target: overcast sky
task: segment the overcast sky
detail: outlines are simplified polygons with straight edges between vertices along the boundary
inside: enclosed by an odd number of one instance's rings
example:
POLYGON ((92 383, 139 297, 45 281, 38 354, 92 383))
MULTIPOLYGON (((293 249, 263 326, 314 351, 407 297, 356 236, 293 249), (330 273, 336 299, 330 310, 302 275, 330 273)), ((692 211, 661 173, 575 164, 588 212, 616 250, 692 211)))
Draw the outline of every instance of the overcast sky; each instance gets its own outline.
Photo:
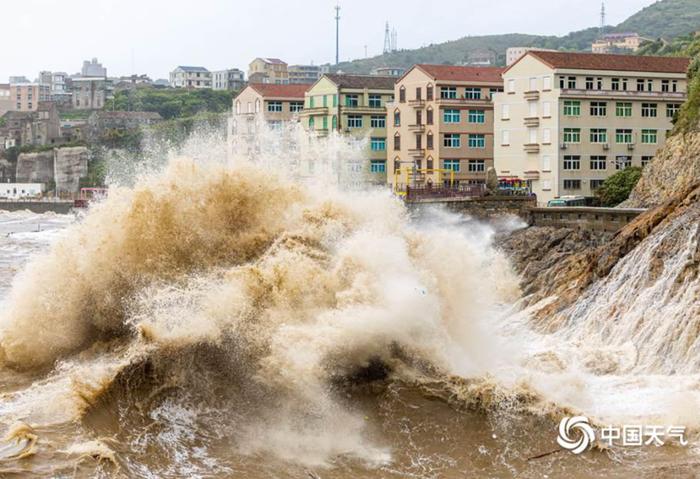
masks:
MULTIPOLYGON (((9 75, 24 75, 33 80, 40 70, 78 72, 84 59, 96 57, 107 67, 110 77, 144 72, 155 78, 166 78, 169 71, 178 65, 202 65, 212 70, 236 67, 246 70, 250 60, 257 56, 279 57, 290 63, 326 63, 334 60, 335 51, 334 0, 198 0, 185 2, 174 0, 0 0, 1 34, 4 44, 0 51, 0 81, 6 81, 9 75)), ((413 48, 472 35, 503 33, 561 34, 599 24, 600 2, 587 0, 480 0, 341 0, 341 61, 364 57, 366 44, 369 57, 382 52, 385 21, 398 30, 398 48, 413 48)), ((616 24, 655 0, 607 0, 608 24, 616 24)))

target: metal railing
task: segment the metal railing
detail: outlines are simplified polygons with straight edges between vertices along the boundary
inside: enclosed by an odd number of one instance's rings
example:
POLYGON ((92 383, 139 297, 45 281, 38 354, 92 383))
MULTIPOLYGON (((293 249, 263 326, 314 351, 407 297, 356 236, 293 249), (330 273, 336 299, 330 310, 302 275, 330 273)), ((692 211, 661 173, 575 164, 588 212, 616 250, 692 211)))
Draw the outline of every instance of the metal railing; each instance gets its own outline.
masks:
POLYGON ((420 186, 406 186, 406 194, 405 198, 407 201, 424 199, 439 198, 456 198, 479 197, 486 195, 486 187, 482 184, 459 184, 461 185, 447 186, 419 185, 420 186))

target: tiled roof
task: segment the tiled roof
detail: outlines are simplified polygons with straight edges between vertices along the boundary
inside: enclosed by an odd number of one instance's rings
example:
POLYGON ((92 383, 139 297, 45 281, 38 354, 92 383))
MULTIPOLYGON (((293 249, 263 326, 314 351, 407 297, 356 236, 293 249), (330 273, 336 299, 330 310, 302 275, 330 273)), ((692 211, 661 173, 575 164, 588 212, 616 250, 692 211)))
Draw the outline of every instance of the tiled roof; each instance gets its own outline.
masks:
POLYGON ((295 98, 304 99, 304 93, 310 88, 311 84, 272 84, 255 83, 248 85, 265 98, 295 98))
POLYGON ((274 58, 262 58, 263 61, 267 63, 274 64, 285 64, 287 63, 281 60, 282 59, 274 58))
POLYGON ((202 67, 192 66, 178 66, 178 68, 184 71, 189 72, 202 72, 206 73, 209 72, 206 68, 202 67))
POLYGON ((325 74, 325 76, 340 88, 363 89, 378 89, 393 90, 396 82, 397 78, 392 76, 366 75, 334 74, 325 74))
POLYGON ((457 81, 492 82, 497 83, 502 81, 501 75, 505 69, 500 67, 457 66, 445 65, 420 64, 416 66, 432 77, 436 80, 457 81))
POLYGON ((691 59, 683 57, 663 57, 584 53, 531 51, 527 53, 534 56, 553 68, 562 69, 624 71, 666 73, 686 73, 691 59))

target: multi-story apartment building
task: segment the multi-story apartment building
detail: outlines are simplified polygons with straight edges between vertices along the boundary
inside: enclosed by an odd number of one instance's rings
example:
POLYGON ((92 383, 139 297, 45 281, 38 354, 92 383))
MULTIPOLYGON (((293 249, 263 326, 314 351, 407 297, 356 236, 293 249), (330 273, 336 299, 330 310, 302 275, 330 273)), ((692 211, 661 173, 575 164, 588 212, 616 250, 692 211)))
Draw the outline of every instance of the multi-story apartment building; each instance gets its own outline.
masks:
POLYGON ((244 122, 252 124, 255 120, 260 119, 266 122, 270 127, 279 127, 284 123, 297 118, 304 107, 304 94, 309 85, 249 84, 240 94, 233 99, 233 114, 235 125, 239 130, 244 127, 244 122))
POLYGON ((493 116, 492 95, 503 90, 502 67, 488 67, 435 65, 415 65, 398 80, 395 87, 395 103, 389 106, 389 125, 388 129, 390 172, 387 179, 396 191, 404 191, 406 186, 429 186, 485 183, 487 169, 493 165, 493 116))
POLYGON ((111 81, 102 77, 77 77, 71 79, 72 106, 74 109, 87 110, 102 109, 111 97, 111 81))
POLYGON ((324 66, 308 65, 290 65, 288 68, 289 83, 294 84, 311 84, 320 79, 322 75, 329 72, 329 66, 325 65, 324 66))
POLYGON ((358 139, 367 139, 368 143, 367 165, 366 166, 372 182, 385 183, 387 152, 387 105, 393 102, 395 77, 368 75, 326 74, 306 91, 304 110, 302 114, 302 124, 310 131, 318 135, 325 135, 332 131, 338 131, 358 139))
POLYGON ((591 48, 593 53, 614 53, 618 50, 623 52, 627 51, 636 52, 644 41, 648 41, 648 39, 642 37, 637 33, 612 33, 610 34, 605 34, 594 42, 592 44, 591 48))
POLYGON ((495 148, 496 168, 500 178, 520 180, 528 183, 541 204, 562 195, 592 195, 608 176, 629 166, 645 166, 664 142, 674 116, 686 98, 687 86, 686 73, 689 63, 688 58, 656 57, 583 53, 530 51, 503 73, 505 92, 495 95, 495 148))
POLYGON ((256 58, 249 64, 248 79, 249 83, 287 84, 290 83, 287 63, 277 58, 256 58))
POLYGON ((212 89, 217 90, 232 90, 237 91, 242 89, 245 84, 244 72, 239 69, 233 68, 231 69, 221 70, 212 72, 212 89))
POLYGON ((81 76, 86 77, 100 77, 107 78, 107 69, 100 63, 99 63, 97 58, 93 58, 91 61, 85 60, 81 70, 81 76))
POLYGON ((44 85, 37 83, 10 83, 10 98, 12 102, 12 110, 17 111, 36 111, 38 107, 39 102, 48 101, 51 95, 49 85, 44 85))
POLYGON ((212 76, 210 71, 203 67, 195 66, 179 66, 169 74, 170 80, 170 86, 174 88, 203 89, 210 89, 212 86, 212 76))
POLYGON ((9 111, 13 110, 13 101, 12 101, 10 84, 0 84, 0 116, 9 111))

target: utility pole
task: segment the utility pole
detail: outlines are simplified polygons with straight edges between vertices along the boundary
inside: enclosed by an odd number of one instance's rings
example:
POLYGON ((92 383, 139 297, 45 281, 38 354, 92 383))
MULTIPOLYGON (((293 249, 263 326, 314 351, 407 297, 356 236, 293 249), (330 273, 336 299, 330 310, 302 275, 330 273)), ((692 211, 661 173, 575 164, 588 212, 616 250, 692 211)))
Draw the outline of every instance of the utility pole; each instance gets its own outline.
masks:
POLYGON ((335 18, 336 22, 336 60, 335 62, 337 66, 339 63, 339 31, 340 13, 340 9, 341 9, 339 4, 337 4, 335 8, 336 14, 335 18))
POLYGON ((601 11, 600 15, 601 17, 600 22, 600 26, 601 34, 602 34, 605 27, 606 19, 606 17, 605 4, 603 0, 601 7, 601 11))

